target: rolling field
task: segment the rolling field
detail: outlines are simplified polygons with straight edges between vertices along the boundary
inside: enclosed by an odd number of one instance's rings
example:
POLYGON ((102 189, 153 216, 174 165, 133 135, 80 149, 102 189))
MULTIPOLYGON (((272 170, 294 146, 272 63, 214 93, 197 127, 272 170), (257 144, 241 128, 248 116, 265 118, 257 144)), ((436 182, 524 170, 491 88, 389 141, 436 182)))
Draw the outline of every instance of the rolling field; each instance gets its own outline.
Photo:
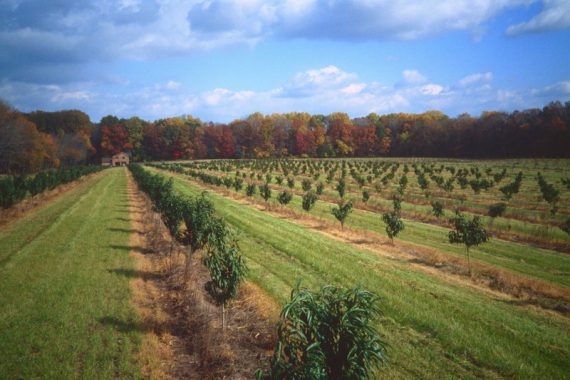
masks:
MULTIPOLYGON (((502 200, 496 187, 459 199, 459 195, 472 191, 455 189, 453 194, 434 189, 429 199, 420 192, 410 160, 408 173, 388 162, 377 167, 363 159, 358 173, 347 175, 347 197, 356 204, 342 231, 330 211, 339 199, 335 189, 343 165, 328 183, 325 178, 339 161, 302 161, 274 166, 264 161, 220 161, 188 163, 183 166, 148 165, 144 169, 172 179, 175 193, 193 198, 206 190, 218 213, 236 231, 240 247, 249 268, 247 278, 272 305, 284 306, 297 282, 314 290, 326 284, 350 287, 359 285, 379 295, 382 314, 375 326, 387 344, 388 364, 376 372, 374 378, 389 379, 428 378, 488 378, 563 379, 570 373, 570 323, 568 309, 570 302, 570 257, 564 247, 568 238, 558 226, 570 210, 568 193, 561 186, 568 173, 559 161, 537 162, 547 180, 561 190, 555 216, 549 212, 532 175, 536 161, 523 162, 523 166, 501 162, 484 162, 495 169, 481 176, 490 178, 501 164, 510 167, 503 181, 510 182, 514 173, 526 167, 520 192, 512 197, 504 217, 484 221, 500 236, 502 223, 512 226, 504 240, 495 235, 490 241, 470 251, 476 274, 500 272, 499 280, 511 281, 532 292, 519 295, 465 274, 465 248, 448 243, 446 221, 454 204, 464 208, 469 215, 485 215, 486 205, 502 200), (391 197, 402 174, 410 179, 403 197, 405 229, 391 245, 385 235, 381 212, 391 207, 391 197), (323 193, 310 213, 301 209, 302 179, 324 183, 323 193), (258 193, 247 197, 244 190, 248 183, 263 184, 269 177, 273 193, 267 203, 258 193), (357 179, 369 172, 379 182, 393 170, 393 179, 378 191, 374 179, 360 187, 357 179), (445 264, 452 263, 462 269, 455 273, 419 260, 432 254, 445 264), (446 201, 446 215, 440 219, 431 216, 429 201, 436 199, 446 201), (275 198, 283 189, 294 193, 292 202, 282 207, 275 198), (245 180, 239 192, 226 181, 237 177, 245 180), (195 173, 221 178, 218 184, 207 183, 195 173), (538 237, 539 244, 529 243, 538 228, 549 232, 538 237), (372 198, 366 203, 358 199, 367 188, 372 198), (296 180, 294 186, 288 186, 284 171, 296 180), (316 181, 317 167, 323 170, 316 181)), ((141 226, 133 227, 133 180, 129 180, 125 167, 99 172, 0 229, 0 379, 49 378, 146 378, 148 374, 142 355, 153 354, 146 345, 147 319, 160 311, 160 289, 148 303, 147 316, 141 316, 131 283, 139 271, 140 259, 128 254, 136 248, 133 236, 147 236, 156 218, 142 201, 138 205, 141 226)), ((165 259, 164 245, 158 245, 156 259, 165 259)), ((189 365, 189 356, 182 356, 180 366, 189 365)), ((472 168, 471 163, 454 163, 458 167, 472 168)), ((429 171, 432 164, 439 170, 438 161, 420 169, 429 171)), ((154 279, 160 273, 144 273, 154 279)))
MULTIPOLYGON (((287 218, 279 217, 211 190, 210 195, 218 211, 239 233, 240 245, 250 267, 250 278, 282 305, 287 299, 290 291, 299 278, 304 285, 314 288, 327 283, 348 286, 360 285, 381 295, 383 315, 379 328, 389 345, 389 365, 377 374, 379 378, 467 378, 474 377, 497 378, 564 378, 570 369, 567 359, 570 353, 570 324, 566 316, 528 305, 504 294, 478 289, 465 282, 421 270, 402 258, 386 256, 330 237, 287 218)), ((558 271, 567 273, 568 257, 564 254, 539 250, 506 242, 495 241, 489 251, 473 254, 478 260, 542 279, 564 289, 568 285, 564 274, 553 273, 558 271)), ((194 196, 199 194, 206 188, 196 181, 174 176, 175 189, 182 194, 194 196)), ((427 237, 415 236, 415 228, 409 228, 409 240, 424 241, 427 237)), ((376 227, 365 219, 360 222, 372 229, 376 227)), ((314 212, 324 214, 328 205, 314 212)), ((434 227, 424 224, 418 226, 429 229, 434 227)), ((444 237, 439 240, 445 250, 444 237)))
POLYGON ((246 183, 262 184, 266 182, 276 191, 287 190, 301 196, 305 191, 302 187, 303 180, 309 182, 313 191, 320 182, 323 187, 322 198, 332 202, 338 201, 337 183, 342 176, 346 182, 346 199, 352 201, 357 208, 378 212, 391 208, 393 195, 397 193, 401 178, 405 176, 407 181, 402 196, 402 213, 409 219, 438 224, 442 221, 433 216, 431 203, 440 202, 449 216, 454 208, 459 208, 467 214, 481 216, 486 227, 506 237, 529 240, 534 243, 544 243, 560 250, 570 251, 570 236, 558 227, 570 217, 570 191, 566 181, 570 180, 570 173, 567 168, 570 163, 564 160, 481 161, 392 159, 357 159, 348 161, 336 160, 322 160, 214 161, 182 163, 183 167, 224 178, 240 178, 246 183), (544 200, 536 178, 539 172, 559 192, 554 215, 550 211, 552 206, 544 200), (522 178, 518 187, 507 200, 501 189, 512 183, 518 173, 522 173, 522 178), (490 205, 504 202, 507 208, 501 216, 492 218, 488 216, 490 205), (483 181, 488 181, 489 188, 472 188, 483 181), (366 203, 361 201, 364 190, 371 197, 366 203), (420 174, 426 180, 422 188, 419 183, 420 174), (289 178, 295 180, 292 187, 286 182, 289 178))
POLYGON ((129 252, 130 221, 126 191, 126 169, 115 169, 102 172, 45 206, 0 230, 0 364, 0 378, 11 379, 52 378, 56 379, 79 378, 137 378, 141 374, 134 357, 140 342, 140 332, 137 327, 138 317, 130 303, 129 272, 133 265, 129 252))

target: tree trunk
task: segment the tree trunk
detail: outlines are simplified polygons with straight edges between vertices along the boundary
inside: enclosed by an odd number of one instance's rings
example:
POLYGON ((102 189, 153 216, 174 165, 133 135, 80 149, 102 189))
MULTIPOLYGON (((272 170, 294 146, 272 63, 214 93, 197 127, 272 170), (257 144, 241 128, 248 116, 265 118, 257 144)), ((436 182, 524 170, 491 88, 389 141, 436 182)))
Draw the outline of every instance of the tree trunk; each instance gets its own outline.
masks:
POLYGON ((224 335, 226 330, 225 312, 225 306, 223 302, 221 306, 222 314, 222 328, 224 335))
POLYGON ((470 261, 470 253, 469 248, 467 248, 468 264, 469 276, 472 277, 472 273, 470 261))

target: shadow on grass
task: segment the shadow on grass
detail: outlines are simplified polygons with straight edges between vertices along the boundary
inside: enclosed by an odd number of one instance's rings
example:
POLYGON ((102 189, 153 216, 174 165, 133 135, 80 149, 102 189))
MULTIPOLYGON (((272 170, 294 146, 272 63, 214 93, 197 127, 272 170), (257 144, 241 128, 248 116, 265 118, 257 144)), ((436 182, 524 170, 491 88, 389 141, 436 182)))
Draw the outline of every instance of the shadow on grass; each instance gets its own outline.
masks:
POLYGON ((144 235, 144 231, 139 230, 135 229, 123 228, 108 228, 109 231, 118 232, 130 233, 134 233, 142 235, 144 235))
POLYGON ((161 275, 156 273, 142 271, 138 270, 128 269, 118 268, 120 269, 112 269, 107 271, 110 273, 116 274, 124 276, 128 278, 140 278, 146 281, 147 280, 152 280, 161 278, 161 275))
POLYGON ((139 246, 118 245, 110 245, 107 247, 114 249, 120 250, 128 252, 133 251, 138 252, 144 254, 150 254, 154 251, 145 247, 139 246))
POLYGON ((112 328, 119 332, 124 333, 131 333, 136 332, 141 333, 153 331, 159 333, 167 330, 168 326, 166 326, 155 321, 140 322, 134 321, 124 321, 115 317, 108 316, 98 319, 99 323, 104 326, 112 328))

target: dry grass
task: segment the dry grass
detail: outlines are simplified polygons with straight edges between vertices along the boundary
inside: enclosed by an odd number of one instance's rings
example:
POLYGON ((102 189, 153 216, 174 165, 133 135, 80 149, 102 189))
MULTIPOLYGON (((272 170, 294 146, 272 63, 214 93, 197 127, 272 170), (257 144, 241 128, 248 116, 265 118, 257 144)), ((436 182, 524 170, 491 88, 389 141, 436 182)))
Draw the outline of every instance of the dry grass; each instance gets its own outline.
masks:
POLYGON ((185 256, 182 248, 173 242, 159 216, 152 212, 149 200, 139 192, 131 191, 135 208, 132 214, 134 231, 144 231, 144 234, 132 233, 132 246, 139 248, 131 253, 137 258, 137 270, 147 275, 132 280, 134 301, 146 331, 140 354, 140 362, 146 378, 195 378, 208 379, 231 378, 252 378, 255 370, 263 366, 270 356, 276 341, 275 326, 279 312, 279 306, 257 286, 248 282, 242 285, 238 298, 230 304, 226 311, 227 327, 225 333, 221 326, 221 309, 212 303, 204 287, 210 276, 202 263, 202 255, 199 251, 191 257, 189 277, 184 279, 185 256))

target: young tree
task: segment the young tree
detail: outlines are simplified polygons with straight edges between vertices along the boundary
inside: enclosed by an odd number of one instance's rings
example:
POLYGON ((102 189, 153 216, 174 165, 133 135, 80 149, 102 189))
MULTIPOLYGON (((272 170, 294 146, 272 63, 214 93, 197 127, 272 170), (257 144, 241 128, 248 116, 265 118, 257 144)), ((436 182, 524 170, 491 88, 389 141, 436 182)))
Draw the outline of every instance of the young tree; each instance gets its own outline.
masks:
POLYGON ((292 200, 293 196, 291 193, 285 190, 281 192, 278 197, 278 200, 281 205, 285 205, 288 204, 292 200))
POLYGON ((329 285, 324 287, 316 294, 307 289, 302 289, 298 286, 292 291, 291 300, 283 309, 278 326, 278 342, 268 371, 264 372, 259 370, 257 374, 258 379, 267 378, 278 379, 364 379, 369 377, 373 368, 378 367, 385 362, 385 346, 378 333, 372 326, 373 321, 379 316, 378 299, 373 293, 358 288, 346 289, 329 285))
POLYGON ((441 202, 437 201, 431 203, 432 207, 432 214, 437 218, 438 218, 444 215, 444 210, 443 205, 441 202))
POLYGON ((302 206, 305 211, 309 212, 314 206, 318 198, 316 194, 312 191, 309 191, 303 195, 302 200, 302 206))
POLYGON ((322 194, 324 190, 324 184, 321 182, 319 182, 316 187, 316 194, 318 195, 322 195, 322 194))
POLYGON ((265 201, 268 202, 268 201, 271 197, 271 189, 268 184, 269 183, 265 183, 261 186, 260 187, 260 194, 265 201))
POLYGON ((362 201, 363 203, 367 203, 370 197, 370 195, 368 191, 364 190, 362 193, 362 201))
MULTIPOLYGON (((211 248, 204 260, 205 265, 209 271, 211 279, 206 285, 206 290, 218 305, 220 305, 222 310, 222 327, 225 332, 226 328, 225 307, 229 300, 237 296, 239 288, 239 284, 243 281, 244 277, 247 272, 247 267, 245 262, 239 251, 237 243, 231 234, 229 237, 227 231, 217 237, 222 240, 211 241, 211 248)), ((222 227, 227 230, 228 227, 222 227)))
POLYGON ((256 185, 252 183, 249 183, 246 188, 246 195, 251 197, 251 196, 255 195, 256 191, 256 185))
POLYGON ((464 244, 466 248, 468 260, 469 274, 471 277, 472 273, 470 262, 470 248, 473 246, 477 246, 488 241, 490 237, 486 230, 481 226, 480 216, 474 216, 472 220, 465 219, 465 216, 456 210, 455 217, 449 220, 453 227, 453 230, 449 232, 449 242, 453 244, 464 244))
POLYGON ((335 217, 341 224, 341 229, 343 229, 345 220, 347 218, 351 211, 353 206, 351 202, 350 201, 345 203, 341 201, 338 206, 339 207, 333 207, 331 211, 332 213, 335 217))
POLYGON ((312 185, 311 180, 307 179, 303 179, 302 182, 302 188, 304 191, 308 191, 310 190, 312 185))
POLYGON ((403 221, 401 219, 400 214, 397 210, 392 212, 383 214, 382 219, 386 225, 385 229, 387 234, 390 239, 392 244, 394 244, 394 239, 400 232, 404 230, 405 226, 403 221))
POLYGON ((336 189, 338 192, 341 199, 345 197, 344 196, 346 191, 346 184, 344 178, 341 178, 338 183, 336 187, 336 189))
POLYGON ((507 206, 506 203, 500 202, 489 206, 488 213, 489 216, 494 219, 495 218, 503 215, 506 210, 507 206))
POLYGON ((570 218, 569 218, 563 223, 562 223, 560 227, 562 231, 567 232, 565 233, 570 234, 570 218))
POLYGON ((287 178, 287 186, 292 189, 294 188, 295 184, 294 178, 287 178))

